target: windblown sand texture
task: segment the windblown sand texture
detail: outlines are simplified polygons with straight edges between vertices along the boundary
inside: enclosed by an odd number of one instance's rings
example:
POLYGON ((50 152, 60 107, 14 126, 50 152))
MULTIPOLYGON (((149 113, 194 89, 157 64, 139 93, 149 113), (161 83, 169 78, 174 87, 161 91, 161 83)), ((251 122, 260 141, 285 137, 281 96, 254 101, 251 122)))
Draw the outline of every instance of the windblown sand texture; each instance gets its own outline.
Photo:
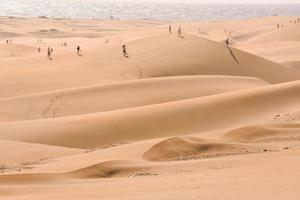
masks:
POLYGON ((168 32, 169 23, 156 21, 138 20, 120 21, 0 17, 0 200, 83 200, 118 200, 151 200, 155 199, 172 200, 182 199, 189 200, 231 200, 235 199, 252 200, 300 200, 300 158, 300 23, 294 23, 298 17, 272 17, 248 20, 209 22, 171 22, 172 34, 168 32), (128 57, 123 57, 121 46, 126 43, 128 57), (47 58, 47 47, 53 48, 51 59, 47 58), (182 25, 182 37, 177 37, 177 28, 182 25), (82 52, 78 55, 76 49, 79 44, 82 52), (229 37, 229 47, 224 43, 229 37))

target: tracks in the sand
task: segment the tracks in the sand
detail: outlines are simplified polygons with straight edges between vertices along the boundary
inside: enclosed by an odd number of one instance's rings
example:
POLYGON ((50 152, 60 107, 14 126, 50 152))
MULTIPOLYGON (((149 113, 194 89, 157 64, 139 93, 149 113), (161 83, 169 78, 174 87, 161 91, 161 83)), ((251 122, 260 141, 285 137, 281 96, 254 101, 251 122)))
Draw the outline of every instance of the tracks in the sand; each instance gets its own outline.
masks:
POLYGON ((41 115, 45 118, 47 118, 47 115, 50 113, 52 113, 52 117, 55 118, 57 114, 57 113, 61 108, 63 106, 67 103, 72 99, 73 99, 76 94, 77 93, 75 93, 68 95, 67 95, 63 92, 58 92, 55 96, 54 98, 50 99, 50 100, 41 112, 41 115))
POLYGON ((232 57, 235 61, 238 65, 239 63, 239 61, 238 60, 229 46, 227 46, 227 48, 229 51, 232 57))

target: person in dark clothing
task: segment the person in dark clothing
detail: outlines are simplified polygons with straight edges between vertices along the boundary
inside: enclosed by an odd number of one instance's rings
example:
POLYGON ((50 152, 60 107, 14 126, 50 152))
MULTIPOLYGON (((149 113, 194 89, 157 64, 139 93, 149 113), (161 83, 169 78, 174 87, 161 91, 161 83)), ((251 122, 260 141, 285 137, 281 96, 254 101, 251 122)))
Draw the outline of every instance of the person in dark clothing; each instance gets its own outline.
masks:
POLYGON ((77 55, 81 55, 80 54, 81 49, 79 45, 77 48, 77 55))
POLYGON ((49 46, 47 50, 47 55, 48 59, 51 59, 51 50, 49 46))
POLYGON ((122 47, 123 55, 124 57, 128 57, 127 50, 127 48, 125 44, 124 43, 122 47))
POLYGON ((228 45, 229 47, 229 39, 228 37, 225 41, 227 47, 228 45))

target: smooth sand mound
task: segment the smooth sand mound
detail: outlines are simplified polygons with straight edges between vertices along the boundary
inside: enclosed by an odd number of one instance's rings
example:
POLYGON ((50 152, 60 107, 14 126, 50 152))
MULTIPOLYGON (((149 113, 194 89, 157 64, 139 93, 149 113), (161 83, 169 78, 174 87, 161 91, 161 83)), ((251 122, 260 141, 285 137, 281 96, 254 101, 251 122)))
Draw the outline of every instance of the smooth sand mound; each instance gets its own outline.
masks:
POLYGON ((235 44, 233 45, 240 44, 245 44, 250 43, 253 39, 262 36, 260 35, 268 34, 274 31, 276 29, 270 30, 257 30, 255 29, 251 31, 247 31, 242 33, 236 33, 236 32, 232 35, 230 36, 230 40, 231 44, 235 44))
POLYGON ((276 29, 272 30, 274 31, 269 31, 265 33, 256 35, 255 37, 251 38, 249 38, 248 42, 256 44, 263 43, 275 42, 286 41, 300 41, 300 27, 298 24, 294 24, 292 25, 288 25, 282 28, 276 29))
POLYGON ((47 30, 45 29, 39 30, 35 32, 30 32, 29 34, 35 37, 42 38, 53 38, 68 37, 68 34, 64 32, 57 29, 52 29, 54 28, 47 30))
POLYGON ((1 83, 0 86, 0 98, 10 97, 70 88, 104 84, 129 80, 157 77, 192 75, 223 75, 255 77, 271 83, 276 83, 300 79, 300 72, 230 47, 192 35, 184 35, 185 38, 181 38, 158 31, 154 35, 149 33, 138 39, 132 39, 129 34, 127 45, 129 58, 124 58, 121 53, 121 43, 116 35, 109 45, 104 46, 103 38, 97 40, 93 42, 82 39, 77 39, 79 43, 83 43, 83 56, 77 56, 74 48, 75 42, 67 40, 74 46, 70 47, 61 47, 59 42, 53 44, 55 50, 52 61, 47 59, 45 50, 53 41, 48 41, 43 47, 43 51, 40 55, 35 49, 32 53, 21 60, 9 59, 3 63, 3 70, 0 74, 1 83), (11 77, 12 77, 19 82, 14 82, 11 77))
POLYGON ((4 140, 0 140, 0 174, 4 174, 21 173, 25 170, 30 170, 36 168, 36 167, 47 163, 54 159, 65 157, 73 155, 81 154, 85 151, 83 150, 61 147, 50 146, 41 144, 33 144, 29 143, 19 142, 4 140))
POLYGON ((75 178, 85 179, 100 178, 108 178, 118 176, 118 177, 123 176, 127 176, 127 177, 137 172, 137 171, 141 171, 147 169, 147 167, 142 162, 138 161, 129 161, 116 160, 112 161, 109 161, 94 165, 81 169, 71 172, 67 173, 70 177, 75 178))
POLYGON ((250 77, 257 77, 271 83, 278 83, 287 81, 298 80, 300 79, 300 72, 293 70, 259 57, 236 49, 232 47, 229 48, 222 44, 191 35, 185 35, 184 38, 178 38, 170 36, 166 37, 166 36, 159 35, 140 40, 133 41, 128 44, 129 58, 127 62, 137 67, 142 73, 142 77, 154 77, 184 75, 213 75, 217 74, 222 75, 245 76, 250 77))
POLYGON ((144 153, 144 159, 151 161, 169 161, 184 160, 204 158, 212 157, 216 157, 228 155, 247 153, 249 152, 250 147, 235 144, 214 142, 210 142, 196 138, 189 137, 183 138, 176 137, 174 138, 170 138, 152 146, 149 150, 144 153))
POLYGON ((295 141, 300 139, 300 123, 288 123, 284 124, 278 124, 262 125, 258 125, 246 127, 241 128, 233 130, 228 133, 224 135, 224 138, 231 141, 247 143, 252 142, 272 142, 291 141, 295 141))
POLYGON ((300 71, 300 61, 292 61, 283 63, 281 63, 295 70, 300 71))
POLYGON ((6 45, 4 40, 0 49, 0 168, 0 200, 73 199, 139 200, 166 199, 206 200, 223 199, 266 200, 299 199, 300 107, 300 72, 285 64, 298 61, 300 44, 297 39, 298 32, 283 33, 292 40, 272 35, 284 30, 289 32, 291 27, 286 25, 293 17, 274 17, 262 19, 210 22, 172 22, 173 34, 168 34, 168 24, 149 21, 95 20, 31 18, 0 18, 0 31, 17 33, 23 37, 13 38, 13 45, 6 45), (231 46, 227 47, 223 43, 229 33, 236 41, 230 44, 242 49, 238 50, 231 46), (182 24, 184 38, 178 38, 175 30, 182 24), (52 60, 46 57, 46 50, 48 46, 54 49, 52 60), (121 45, 127 44, 128 58, 123 56, 121 45), (77 44, 81 46, 82 50, 80 57, 76 53, 77 44), (276 23, 284 24, 286 28, 276 30, 276 23), (35 37, 45 35, 40 44, 35 37), (258 43, 252 42, 269 35, 258 43), (41 54, 36 50, 39 45, 42 50, 41 54), (218 42, 207 40, 201 37, 206 37, 218 42), (281 83, 273 86, 267 83, 281 83), (61 44, 67 42, 67 47, 61 44), (257 55, 251 55, 243 50, 257 55))
POLYGON ((238 48, 243 50, 265 58, 281 64, 285 66, 288 66, 285 64, 291 62, 291 64, 300 60, 299 56, 300 42, 292 41, 282 41, 276 42, 278 41, 274 41, 269 43, 251 44, 241 45, 237 46, 238 48))
POLYGON ((27 185, 42 184, 48 184, 52 183, 52 184, 56 182, 57 183, 62 182, 67 180, 68 179, 61 174, 42 174, 36 173, 38 174, 13 174, 1 175, 0 178, 0 185, 4 186, 5 185, 24 185, 29 186, 27 185))
POLYGON ((132 177, 139 176, 154 175, 143 172, 152 167, 141 161, 127 160, 113 160, 101 163, 100 163, 73 171, 62 173, 28 173, 10 174, 0 175, 0 185, 6 185, 4 184, 15 185, 42 184, 70 182, 73 179, 96 179, 101 178, 124 177, 132 177))
POLYGON ((3 123, 0 124, 1 139, 7 139, 69 147, 84 148, 92 148, 104 146, 110 144, 120 143, 129 141, 189 134, 200 132, 234 127, 238 127, 261 123, 269 120, 279 113, 291 112, 300 108, 299 102, 300 94, 300 81, 287 83, 235 92, 166 103, 103 113, 61 118, 19 122, 3 123))
POLYGON ((3 38, 7 38, 18 37, 22 35, 12 32, 1 31, 1 28, 0 30, 0 39, 1 37, 3 38))
MULTIPOLYGON (((33 52, 37 52, 37 48, 35 48, 28 46, 20 44, 6 44, 2 43, 4 44, 0 44, 0 57, 15 57, 29 55, 33 53, 33 52)), ((3 67, 5 66, 0 66, 3 67)))
POLYGON ((260 87, 268 85, 266 82, 255 78, 222 76, 187 76, 185 77, 175 77, 161 78, 145 79, 138 81, 131 81, 107 85, 84 87, 24 96, 10 98, 4 99, 0 99, 0 121, 6 121, 27 120, 58 117, 109 111, 161 103, 185 99, 206 96, 232 91, 260 87))
POLYGON ((46 162, 51 159, 83 153, 84 150, 60 147, 51 146, 39 144, 34 144, 4 140, 0 140, 0 164, 1 166, 0 173, 12 171, 16 171, 21 170, 26 168, 30 168, 34 165, 42 164, 42 163, 46 162))

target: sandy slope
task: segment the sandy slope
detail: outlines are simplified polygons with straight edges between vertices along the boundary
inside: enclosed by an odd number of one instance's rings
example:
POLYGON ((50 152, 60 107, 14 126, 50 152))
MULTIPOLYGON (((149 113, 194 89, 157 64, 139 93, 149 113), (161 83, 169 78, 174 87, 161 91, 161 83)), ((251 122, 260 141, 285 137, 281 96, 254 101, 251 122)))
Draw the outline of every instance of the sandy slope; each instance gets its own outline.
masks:
POLYGON ((278 85, 223 94, 178 101, 108 112, 69 117, 41 120, 18 122, 2 123, 0 128, 1 134, 0 139, 9 139, 21 141, 79 148, 92 148, 99 147, 110 144, 151 138, 155 137, 190 134, 202 131, 208 131, 239 126, 251 123, 257 123, 266 121, 279 114, 287 112, 289 113, 299 109, 300 87, 299 81, 278 85))
POLYGON ((95 20, 14 18, 0 17, 0 24, 0 140, 0 199, 8 200, 57 199, 192 199, 259 199, 299 199, 299 161, 298 156, 300 149, 300 89, 299 54, 300 46, 299 23, 290 23, 297 17, 271 17, 259 19, 211 22, 172 22, 173 34, 168 34, 168 24, 162 22, 145 20, 111 21, 95 20), (52 60, 47 59, 46 50, 48 46, 54 49, 52 60), (183 38, 176 37, 176 29, 181 24, 183 29, 183 38), (126 42, 129 58, 123 57, 121 47, 126 42), (75 55, 77 44, 83 48, 80 56, 75 55), (223 43, 228 36, 230 40, 229 48, 223 43), (37 43, 37 38, 42 38, 42 43, 37 43), (6 40, 12 40, 12 44, 6 44, 6 40), (65 41, 68 45, 62 46, 65 41), (42 50, 39 54, 38 47, 42 50))
POLYGON ((101 112, 130 108, 173 101, 212 95, 232 91, 264 86, 269 84, 261 80, 254 78, 241 77, 211 76, 184 76, 180 77, 158 78, 129 81, 115 84, 100 85, 54 91, 29 95, 0 99, 0 121, 30 120, 34 119, 58 117, 101 112))
POLYGON ((262 31, 258 33, 251 35, 247 35, 241 39, 239 36, 233 36, 232 38, 234 45, 241 49, 274 61, 280 63, 284 64, 294 69, 299 70, 298 64, 299 60, 300 44, 300 37, 299 33, 300 27, 299 23, 295 24, 289 23, 278 29, 277 28, 270 30, 266 31, 262 31))
MULTIPOLYGON (((144 78, 189 75, 226 75, 237 76, 256 77, 271 83, 278 83, 288 81, 297 80, 300 75, 298 71, 286 67, 256 56, 238 50, 234 47, 228 48, 222 44, 208 40, 198 36, 188 33, 182 38, 178 38, 175 34, 169 35, 159 27, 153 31, 147 30, 132 30, 127 33, 111 36, 109 44, 105 45, 104 42, 105 38, 86 39, 82 38, 76 38, 58 39, 48 38, 41 44, 42 50, 40 54, 36 51, 31 53, 26 51, 27 56, 22 56, 18 55, 10 57, 5 56, 0 63, 2 73, 0 75, 1 82, 0 87, 1 91, 0 98, 16 96, 42 92, 48 90, 55 90, 63 88, 79 87, 117 82, 128 80, 134 80, 144 78), (127 45, 130 60, 122 57, 120 47, 124 41, 127 45), (54 48, 53 60, 48 60, 45 55, 47 46, 54 48), (76 56, 76 47, 79 43, 82 48, 82 56, 76 56), (61 42, 67 41, 69 47, 61 47, 61 42), (13 76, 18 83, 9 78, 13 76), (18 67, 21 61, 23 68, 18 67), (132 31, 137 33, 131 35, 132 31)), ((40 44, 36 44, 33 38, 24 38, 23 40, 12 45, 12 52, 19 52, 21 47, 20 44, 29 48, 36 47, 40 44)))
POLYGON ((283 63, 283 64, 296 70, 300 71, 300 61, 289 61, 291 62, 287 62, 283 63))
POLYGON ((73 149, 69 148, 64 148, 52 146, 42 145, 37 144, 23 143, 12 141, 8 141, 0 140, 1 146, 1 152, 7 152, 1 154, 1 174, 7 171, 11 171, 20 170, 24 168, 31 168, 31 166, 41 164, 47 160, 59 157, 68 156, 74 154, 79 154, 84 152, 84 150, 73 149))

